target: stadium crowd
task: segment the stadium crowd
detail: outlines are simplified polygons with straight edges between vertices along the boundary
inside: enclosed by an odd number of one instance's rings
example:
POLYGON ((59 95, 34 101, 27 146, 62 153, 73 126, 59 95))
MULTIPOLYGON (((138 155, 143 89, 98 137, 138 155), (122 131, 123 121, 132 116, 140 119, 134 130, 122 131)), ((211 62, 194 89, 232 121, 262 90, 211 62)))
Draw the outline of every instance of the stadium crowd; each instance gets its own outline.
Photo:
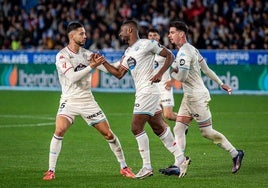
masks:
POLYGON ((68 43, 65 28, 70 21, 77 20, 84 24, 87 32, 88 39, 86 43, 85 48, 93 50, 124 50, 126 46, 120 42, 118 35, 120 25, 125 20, 131 18, 136 20, 141 27, 141 37, 146 39, 147 35, 146 31, 150 28, 155 28, 159 30, 161 34, 161 42, 166 46, 173 49, 168 40, 168 26, 170 21, 179 20, 183 20, 190 26, 189 41, 199 49, 268 49, 268 1, 264 0, 163 0, 159 1, 155 0, 129 0, 127 1, 115 0, 22 0, 18 1, 14 0, 0 0, 0 48, 12 50, 24 49, 33 50, 47 50, 63 48, 68 43))

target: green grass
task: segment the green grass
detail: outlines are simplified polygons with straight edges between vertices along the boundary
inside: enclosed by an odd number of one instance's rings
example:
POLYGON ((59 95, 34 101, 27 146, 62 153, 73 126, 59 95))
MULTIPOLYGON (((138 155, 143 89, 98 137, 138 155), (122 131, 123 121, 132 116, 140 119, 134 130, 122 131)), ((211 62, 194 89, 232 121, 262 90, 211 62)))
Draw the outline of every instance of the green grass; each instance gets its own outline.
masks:
MULTIPOLYGON (((75 123, 65 135, 62 150, 57 165, 57 176, 55 180, 47 182, 42 180, 43 173, 48 169, 48 153, 50 141, 54 130, 54 120, 60 96, 60 92, 10 91, 0 91, 0 187, 102 187, 117 188, 124 187, 149 188, 166 187, 170 188, 177 187, 196 187, 200 188, 219 187, 234 187, 238 188, 255 187, 268 187, 268 122, 268 96, 232 95, 212 95, 212 100, 210 104, 215 129, 221 132, 239 149, 245 150, 245 156, 242 167, 236 175, 231 174, 231 158, 229 154, 201 136, 196 124, 192 122, 187 138, 187 148, 186 153, 193 159, 185 178, 179 179, 174 176, 165 176, 159 173, 158 169, 173 163, 173 157, 164 147, 160 141, 146 125, 146 129, 150 139, 151 158, 154 169, 154 176, 141 180, 135 180, 121 177, 119 173, 119 166, 106 141, 92 127, 88 127, 80 117, 76 118, 75 123)), ((121 141, 128 165, 136 172, 141 168, 141 161, 138 151, 136 141, 130 130, 131 117, 134 98, 134 94, 102 93, 94 93, 96 99, 106 114, 113 130, 121 141)), ((182 94, 176 94, 176 111, 182 94)), ((175 123, 168 121, 169 125, 173 128, 175 123)))

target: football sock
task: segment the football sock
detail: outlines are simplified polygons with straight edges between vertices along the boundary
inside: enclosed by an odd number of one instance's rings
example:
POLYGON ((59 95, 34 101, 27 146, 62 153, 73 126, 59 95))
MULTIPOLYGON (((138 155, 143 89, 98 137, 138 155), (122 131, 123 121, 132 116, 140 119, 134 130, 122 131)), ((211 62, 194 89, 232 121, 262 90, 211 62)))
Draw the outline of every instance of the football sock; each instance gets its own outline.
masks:
POLYGON ((176 124, 173 130, 174 132, 175 137, 175 141, 178 146, 183 153, 184 153, 186 145, 186 138, 185 131, 186 131, 188 127, 187 125, 180 122, 176 122, 176 124))
POLYGON ((149 145, 149 139, 145 131, 144 131, 138 135, 136 135, 136 139, 137 141, 140 154, 141 157, 143 162, 143 167, 146 167, 148 169, 152 169, 151 164, 150 156, 149 145))
POLYGON ((181 152, 179 148, 176 144, 172 133, 170 130, 170 127, 166 127, 165 131, 160 135, 160 138, 165 147, 173 154, 175 158, 175 163, 173 163, 177 166, 178 166, 184 161, 183 152, 181 152))
POLYGON ((124 154, 119 140, 117 136, 114 134, 113 133, 114 137, 112 140, 107 140, 107 143, 108 141, 110 147, 117 159, 120 164, 120 168, 123 168, 127 166, 125 160, 124 154))
POLYGON ((61 150, 62 142, 63 137, 56 136, 55 134, 54 134, 51 141, 50 145, 49 160, 49 170, 56 172, 55 171, 56 165, 59 154, 61 150))
POLYGON ((234 146, 230 143, 224 135, 217 131, 212 128, 212 126, 208 126, 206 127, 201 127, 200 129, 203 137, 204 137, 213 141, 213 143, 214 143, 227 151, 231 154, 232 158, 236 157, 238 153, 234 146))

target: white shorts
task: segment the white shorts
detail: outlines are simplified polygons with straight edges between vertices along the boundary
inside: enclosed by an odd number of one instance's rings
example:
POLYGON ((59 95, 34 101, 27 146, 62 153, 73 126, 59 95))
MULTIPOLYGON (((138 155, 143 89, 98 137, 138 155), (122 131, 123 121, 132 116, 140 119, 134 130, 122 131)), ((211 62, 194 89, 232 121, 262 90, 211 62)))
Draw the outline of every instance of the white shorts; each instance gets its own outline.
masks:
POLYGON ((147 114, 151 116, 154 116, 157 112, 161 111, 161 107, 159 102, 160 100, 160 94, 144 93, 140 94, 136 94, 134 107, 133 114, 147 114))
POLYGON ((159 84, 158 82, 158 87, 161 95, 160 96, 160 103, 163 107, 167 107, 170 106, 174 107, 174 99, 173 94, 173 90, 172 86, 170 90, 168 90, 165 88, 165 84, 161 82, 159 84))
POLYGON ((91 98, 88 98, 84 99, 66 99, 68 100, 61 99, 57 115, 59 115, 67 117, 72 124, 75 120, 75 116, 79 115, 86 121, 88 125, 93 125, 105 120, 106 120, 106 117, 104 113, 99 106, 95 100, 91 98))
POLYGON ((206 121, 211 118, 211 113, 209 107, 209 102, 211 99, 208 93, 202 93, 194 96, 184 95, 178 112, 178 116, 182 116, 191 117, 195 119, 197 123, 201 123, 206 121))

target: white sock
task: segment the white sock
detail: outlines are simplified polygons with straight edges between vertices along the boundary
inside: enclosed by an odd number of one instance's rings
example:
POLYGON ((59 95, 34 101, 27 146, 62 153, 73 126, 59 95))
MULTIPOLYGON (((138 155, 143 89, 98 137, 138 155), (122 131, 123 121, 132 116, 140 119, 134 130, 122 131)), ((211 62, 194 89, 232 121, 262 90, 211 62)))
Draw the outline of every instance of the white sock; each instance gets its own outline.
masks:
POLYGON ((148 169, 152 169, 150 157, 149 144, 149 139, 145 131, 140 134, 136 136, 136 139, 137 141, 140 154, 141 157, 143 162, 143 167, 146 167, 148 169))
POLYGON ((114 136, 115 137, 111 140, 107 140, 107 143, 108 141, 110 147, 117 159, 120 164, 120 168, 123 169, 121 168, 127 167, 127 164, 126 164, 124 155, 123 150, 121 146, 120 142, 118 138, 115 134, 113 134, 114 136))
POLYGON ((173 129, 175 137, 175 141, 178 146, 183 153, 185 152, 186 142, 186 138, 185 131, 187 130, 188 126, 180 122, 176 122, 176 124, 174 128, 173 129))
POLYGON ((203 137, 204 137, 213 141, 213 143, 214 143, 227 151, 231 154, 232 158, 236 157, 238 153, 236 149, 227 139, 224 135, 217 131, 212 128, 212 124, 211 126, 205 127, 201 127, 200 129, 203 137))
POLYGON ((49 160, 49 170, 56 172, 55 171, 56 165, 59 154, 61 150, 62 142, 63 137, 56 136, 55 134, 54 134, 51 141, 50 145, 49 160))
POLYGON ((175 162, 174 165, 179 166, 184 160, 183 153, 179 148, 175 142, 174 136, 173 135, 171 131, 170 132, 170 127, 167 127, 164 132, 160 135, 160 138, 165 147, 173 154, 175 158, 175 162))

